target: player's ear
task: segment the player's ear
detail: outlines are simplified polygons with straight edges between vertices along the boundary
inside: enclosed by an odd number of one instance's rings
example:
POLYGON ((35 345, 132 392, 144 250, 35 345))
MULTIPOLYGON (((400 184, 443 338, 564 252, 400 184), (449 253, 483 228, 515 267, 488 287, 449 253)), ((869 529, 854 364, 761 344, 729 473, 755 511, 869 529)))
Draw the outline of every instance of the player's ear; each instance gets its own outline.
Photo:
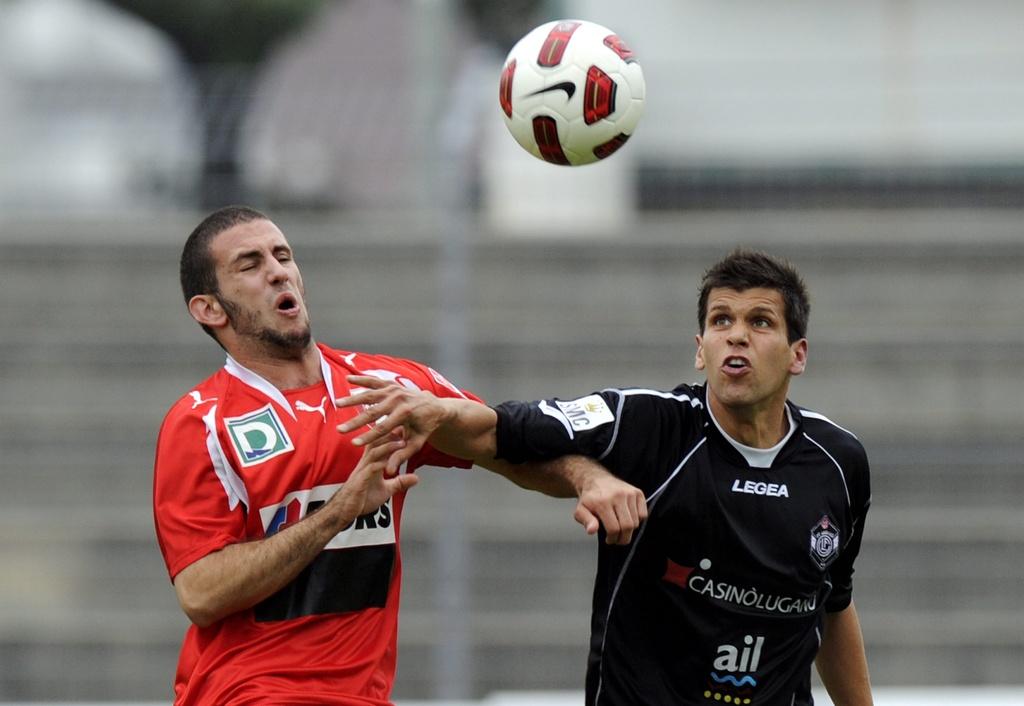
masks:
POLYGON ((807 339, 803 338, 791 344, 792 359, 789 368, 790 375, 800 375, 806 368, 808 348, 807 339))
POLYGON ((194 295, 188 302, 188 308, 191 316, 199 323, 214 328, 220 328, 228 323, 227 314, 216 297, 210 294, 194 295))
POLYGON ((704 358, 702 340, 702 336, 698 334, 695 337, 697 346, 695 360, 695 370, 702 371, 705 369, 706 365, 704 358))

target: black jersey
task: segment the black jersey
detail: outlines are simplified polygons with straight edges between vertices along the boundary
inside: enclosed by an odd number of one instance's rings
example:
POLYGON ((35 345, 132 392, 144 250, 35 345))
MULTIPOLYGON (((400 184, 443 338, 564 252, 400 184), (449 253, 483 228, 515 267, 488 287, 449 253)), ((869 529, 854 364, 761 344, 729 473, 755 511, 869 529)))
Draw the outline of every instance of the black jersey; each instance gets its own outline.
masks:
POLYGON ((618 476, 642 489, 647 499, 649 516, 627 547, 600 544, 586 684, 586 703, 590 706, 706 704, 811 705, 810 666, 821 644, 824 612, 844 610, 851 601, 853 568, 870 499, 868 463, 862 446, 853 435, 822 416, 787 403, 794 431, 768 468, 753 468, 718 429, 706 410, 706 387, 683 385, 670 392, 635 389, 607 389, 573 401, 554 399, 533 403, 511 402, 498 406, 497 456, 516 463, 578 452, 598 459, 618 476))

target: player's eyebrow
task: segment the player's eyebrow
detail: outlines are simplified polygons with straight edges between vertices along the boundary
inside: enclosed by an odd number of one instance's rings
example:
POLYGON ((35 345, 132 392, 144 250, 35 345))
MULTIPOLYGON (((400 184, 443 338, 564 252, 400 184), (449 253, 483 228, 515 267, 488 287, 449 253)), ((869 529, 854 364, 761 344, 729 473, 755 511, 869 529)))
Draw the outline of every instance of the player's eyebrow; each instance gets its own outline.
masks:
POLYGON ((243 251, 235 255, 230 262, 232 265, 246 259, 259 260, 262 256, 261 252, 256 249, 243 251))
POLYGON ((735 311, 734 307, 728 304, 718 303, 709 307, 707 314, 708 317, 721 314, 732 316, 740 315, 744 317, 768 317, 774 320, 781 319, 784 315, 769 305, 755 305, 749 309, 739 313, 735 311))

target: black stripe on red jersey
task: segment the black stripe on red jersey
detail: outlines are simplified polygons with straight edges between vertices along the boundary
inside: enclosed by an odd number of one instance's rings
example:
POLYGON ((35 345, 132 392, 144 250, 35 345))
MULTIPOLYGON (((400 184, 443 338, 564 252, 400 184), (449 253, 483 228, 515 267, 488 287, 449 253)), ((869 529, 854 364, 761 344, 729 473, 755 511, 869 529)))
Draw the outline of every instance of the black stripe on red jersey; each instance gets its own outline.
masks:
POLYGON ((383 607, 386 602, 395 561, 395 546, 390 544, 323 551, 290 583, 278 592, 254 607, 254 617, 257 622, 279 621, 309 616, 342 613, 383 607))

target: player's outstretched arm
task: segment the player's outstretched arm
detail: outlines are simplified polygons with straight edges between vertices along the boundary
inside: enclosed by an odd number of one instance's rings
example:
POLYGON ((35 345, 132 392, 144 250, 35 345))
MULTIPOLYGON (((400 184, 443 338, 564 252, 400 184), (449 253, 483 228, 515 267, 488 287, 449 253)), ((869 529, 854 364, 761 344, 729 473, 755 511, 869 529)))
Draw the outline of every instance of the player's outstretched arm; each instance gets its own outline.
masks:
POLYGON ((556 497, 577 497, 574 519, 582 525, 588 534, 595 534, 600 526, 605 528, 607 544, 622 545, 629 544, 635 531, 648 515, 646 501, 642 491, 610 473, 603 465, 588 457, 573 455, 542 462, 514 464, 494 460, 480 465, 504 476, 522 487, 556 497))
POLYGON ((387 478, 384 473, 387 458, 405 445, 403 441, 384 441, 368 447, 349 478, 327 503, 305 518, 265 539, 229 545, 198 560, 179 572, 173 581, 180 605, 191 621, 200 627, 205 627, 238 611, 250 608, 285 587, 318 555, 332 538, 362 515, 374 510, 395 494, 411 487, 419 481, 414 474, 387 478))
POLYGON ((344 434, 370 424, 370 429, 356 437, 352 442, 357 445, 370 444, 401 429, 407 445, 389 457, 387 470, 393 474, 400 465, 414 456, 428 441, 437 449, 450 455, 483 464, 493 459, 496 453, 496 412, 484 404, 463 398, 439 398, 428 392, 407 389, 403 386, 373 377, 352 375, 347 378, 350 383, 363 389, 356 394, 336 400, 339 407, 363 407, 355 416, 337 428, 344 434))
POLYGON ((349 383, 364 389, 357 394, 337 400, 340 407, 362 406, 362 410, 353 418, 339 427, 339 431, 348 432, 369 424, 372 428, 354 439, 355 444, 371 443, 385 435, 395 433, 401 429, 407 444, 388 459, 388 470, 392 471, 419 451, 428 440, 432 446, 450 455, 466 459, 504 476, 522 487, 556 497, 574 497, 578 500, 574 516, 590 534, 596 533, 599 524, 604 527, 608 544, 628 544, 639 525, 647 516, 646 500, 640 490, 614 476, 599 463, 583 456, 569 456, 538 463, 512 464, 495 459, 497 414, 488 406, 471 400, 454 398, 438 398, 428 392, 409 389, 391 382, 364 376, 348 376, 349 383))
POLYGON ((816 666, 822 682, 835 706, 872 706, 873 702, 867 663, 860 624, 853 602, 844 610, 833 613, 826 613, 823 639, 816 660, 816 666))

